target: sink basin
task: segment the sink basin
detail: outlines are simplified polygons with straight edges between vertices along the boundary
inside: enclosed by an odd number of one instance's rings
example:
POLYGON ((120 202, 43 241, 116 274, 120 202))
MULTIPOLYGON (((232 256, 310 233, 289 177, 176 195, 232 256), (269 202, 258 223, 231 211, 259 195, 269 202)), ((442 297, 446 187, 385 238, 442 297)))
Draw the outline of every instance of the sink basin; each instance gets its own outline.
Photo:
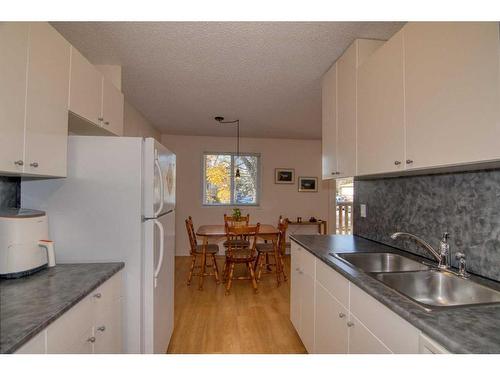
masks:
POLYGON ((430 309, 437 307, 462 306, 467 305, 496 303, 500 303, 500 292, 489 288, 470 280, 463 279, 455 275, 448 272, 441 272, 434 270, 427 271, 377 274, 375 277, 388 286, 421 305, 430 309))
POLYGON ((333 254, 354 266, 368 273, 389 272, 417 271, 422 270, 427 270, 430 268, 424 264, 403 256, 393 253, 339 253, 333 254))

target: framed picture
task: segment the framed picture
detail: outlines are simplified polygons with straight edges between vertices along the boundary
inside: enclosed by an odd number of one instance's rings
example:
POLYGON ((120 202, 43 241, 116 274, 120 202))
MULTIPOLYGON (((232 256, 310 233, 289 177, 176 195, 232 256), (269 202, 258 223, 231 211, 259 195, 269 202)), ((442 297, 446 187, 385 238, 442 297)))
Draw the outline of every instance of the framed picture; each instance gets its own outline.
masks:
POLYGON ((318 178, 316 177, 299 177, 298 180, 298 191, 301 192, 317 192, 318 190, 318 178))
POLYGON ((295 182, 295 170, 293 169, 276 168, 275 171, 275 183, 278 184, 294 184, 295 182))

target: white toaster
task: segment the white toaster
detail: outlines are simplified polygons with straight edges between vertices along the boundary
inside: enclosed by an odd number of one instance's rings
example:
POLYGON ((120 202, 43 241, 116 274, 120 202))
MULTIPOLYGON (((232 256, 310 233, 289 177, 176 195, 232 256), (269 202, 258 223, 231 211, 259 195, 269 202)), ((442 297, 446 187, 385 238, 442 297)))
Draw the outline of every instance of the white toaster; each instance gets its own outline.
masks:
POLYGON ((0 209, 0 277, 5 278, 13 278, 25 276, 38 271, 46 267, 55 266, 54 247, 53 242, 48 239, 48 219, 46 213, 42 211, 12 208, 0 209))

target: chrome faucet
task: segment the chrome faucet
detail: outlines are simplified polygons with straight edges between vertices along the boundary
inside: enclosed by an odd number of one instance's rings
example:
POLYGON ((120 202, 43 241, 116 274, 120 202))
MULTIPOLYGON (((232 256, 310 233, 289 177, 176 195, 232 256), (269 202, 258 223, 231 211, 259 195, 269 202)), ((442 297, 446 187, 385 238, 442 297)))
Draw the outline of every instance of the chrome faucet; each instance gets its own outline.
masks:
POLYGON ((410 233, 404 232, 396 232, 390 235, 392 239, 396 239, 401 236, 408 237, 414 240, 422 246, 431 253, 438 263, 438 269, 449 269, 449 246, 448 242, 449 234, 444 232, 442 239, 440 243, 440 252, 436 251, 431 245, 424 240, 417 236, 410 233))

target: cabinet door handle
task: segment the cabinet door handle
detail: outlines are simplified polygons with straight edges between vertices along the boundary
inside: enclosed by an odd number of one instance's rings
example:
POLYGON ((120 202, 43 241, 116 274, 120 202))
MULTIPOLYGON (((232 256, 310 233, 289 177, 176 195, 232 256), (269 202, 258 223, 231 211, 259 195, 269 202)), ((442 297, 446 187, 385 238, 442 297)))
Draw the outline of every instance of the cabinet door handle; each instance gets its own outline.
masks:
POLYGON ((98 326, 97 330, 103 332, 107 329, 106 328, 104 325, 99 327, 98 326))
POLYGON ((407 159, 406 162, 406 164, 412 164, 413 162, 413 160, 409 159, 407 159))
POLYGON ((19 166, 23 166, 24 164, 23 160, 18 160, 13 162, 15 163, 14 164, 19 166))
POLYGON ((96 338, 92 336, 93 337, 88 338, 87 341, 87 342, 92 343, 94 343, 96 340, 96 338))
POLYGON ((99 299, 103 296, 102 295, 101 293, 97 293, 92 296, 98 299, 99 299))
POLYGON ((104 123, 105 125, 109 125, 111 123, 109 121, 105 121, 104 123))
POLYGON ((354 323, 349 321, 348 323, 347 321, 347 326, 349 327, 353 327, 354 325, 354 323))
POLYGON ((34 162, 30 163, 30 166, 36 168, 39 166, 38 162, 34 162))
POLYGON ((397 160, 395 162, 394 160, 394 165, 400 165, 401 163, 401 161, 397 160))
POLYGON ((103 117, 98 117, 98 121, 103 121, 104 120, 103 117))
POLYGON ((338 314, 339 318, 344 318, 345 316, 345 314, 341 312, 338 314))
POLYGON ((294 270, 298 272, 300 271, 300 268, 298 267, 294 270))

